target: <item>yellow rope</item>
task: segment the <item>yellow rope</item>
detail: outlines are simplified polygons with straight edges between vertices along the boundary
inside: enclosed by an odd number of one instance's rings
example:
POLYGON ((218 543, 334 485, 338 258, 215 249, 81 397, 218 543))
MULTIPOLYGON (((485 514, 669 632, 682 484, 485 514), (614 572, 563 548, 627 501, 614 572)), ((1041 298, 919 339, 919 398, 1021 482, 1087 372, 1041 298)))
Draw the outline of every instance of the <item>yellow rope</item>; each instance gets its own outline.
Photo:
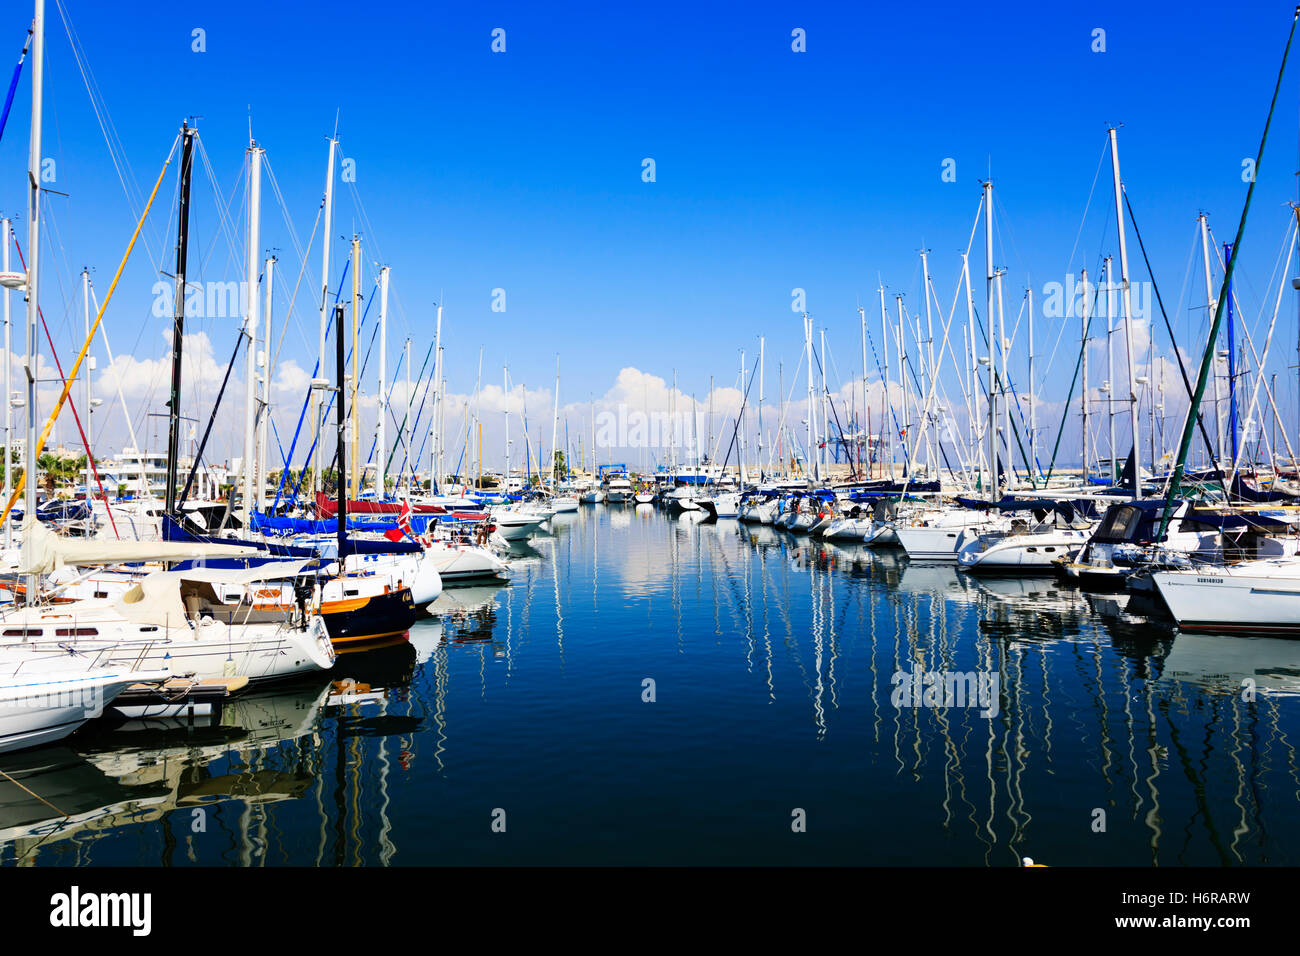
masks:
POLYGON ((87 338, 68 374, 60 397, 43 428, 34 452, 28 460, 0 517, 0 526, 4 523, 24 490, 28 476, 36 466, 36 461, 44 447, 47 440, 75 381, 80 367, 92 343, 124 268, 165 175, 175 148, 174 143, 133 234, 123 258, 112 281, 87 338))

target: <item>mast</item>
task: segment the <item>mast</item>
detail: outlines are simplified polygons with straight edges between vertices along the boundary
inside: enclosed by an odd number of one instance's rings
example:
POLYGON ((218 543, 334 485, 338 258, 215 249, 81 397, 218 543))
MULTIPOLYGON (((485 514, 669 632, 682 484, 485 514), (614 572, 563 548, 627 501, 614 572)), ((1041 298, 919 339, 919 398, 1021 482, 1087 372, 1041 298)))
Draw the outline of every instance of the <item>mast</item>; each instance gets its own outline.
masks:
MULTIPOLYGON (((1228 420, 1231 460, 1235 463, 1239 460, 1239 439, 1238 410, 1236 400, 1236 355, 1234 298, 1232 292, 1232 287, 1229 282, 1225 292, 1226 300, 1225 305, 1226 311, 1228 416, 1228 420)), ((1233 252, 1232 245, 1226 242, 1223 246, 1225 266, 1230 262, 1233 252)))
POLYGON ((1008 342, 1005 332, 1003 297, 1003 278, 1006 270, 998 270, 995 275, 996 287, 998 348, 999 358, 999 376, 1002 398, 1001 403, 1003 427, 1003 439, 1006 443, 1008 459, 1008 471, 1005 476, 1005 483, 1009 489, 1012 483, 1010 477, 1013 473, 1010 468, 1014 461, 1011 443, 1013 435, 1010 414, 1008 342))
MULTIPOLYGON (((94 366, 93 357, 88 356, 83 391, 84 408, 86 413, 86 423, 85 430, 88 436, 94 435, 91 426, 92 402, 92 373, 94 366)), ((82 275, 83 313, 84 333, 86 341, 90 339, 90 310, 89 277, 88 269, 83 268, 82 275)), ((93 518, 93 507, 91 489, 93 477, 93 465, 90 457, 91 449, 87 446, 87 461, 84 474, 86 507, 93 518)), ((107 500, 104 507, 108 507, 107 500)))
MULTIPOLYGON (((973 458, 979 454, 977 444, 980 435, 978 421, 978 400, 975 387, 978 383, 978 368, 973 297, 971 284, 968 252, 962 252, 962 278, 965 289, 967 308, 967 330, 965 337, 967 372, 967 393, 970 397, 971 409, 968 426, 968 437, 973 458)), ((979 461, 975 461, 976 475, 980 473, 979 461)))
POLYGON ((1000 473, 997 442, 998 430, 997 424, 996 365, 993 319, 994 312, 995 278, 993 262, 993 237, 992 182, 984 182, 986 274, 986 322, 988 345, 988 399, 989 409, 988 438, 990 482, 988 489, 991 502, 999 499, 1000 473))
MULTIPOLYGON (((37 331, 39 299, 40 225, 40 167, 42 155, 42 124, 44 48, 44 0, 35 0, 33 24, 32 104, 28 166, 29 184, 27 212, 28 220, 28 256, 26 290, 26 402, 27 422, 25 456, 25 473, 24 520, 35 520, 36 508, 37 431, 35 402, 37 397, 36 376, 39 346, 37 331)), ((39 575, 26 575, 26 602, 33 603, 39 584, 39 575)))
POLYGON ((509 435, 510 415, 508 404, 509 396, 508 373, 508 364, 503 369, 503 401, 505 436, 504 440, 505 454, 505 491, 508 495, 510 488, 509 484, 510 476, 510 447, 511 443, 509 435))
POLYGON ((886 437, 886 452, 889 460, 890 478, 891 482, 895 480, 894 443, 894 428, 888 417, 889 400, 888 396, 889 380, 889 360, 887 316, 883 284, 878 289, 880 304, 882 339, 882 359, 883 363, 882 378, 882 428, 886 437))
MULTIPOLYGON (((405 379, 405 393, 407 409, 402 421, 400 431, 400 437, 405 453, 405 459, 411 466, 406 477, 407 495, 411 494, 411 473, 414 469, 410 448, 409 421, 412 402, 412 393, 410 377, 410 349, 411 341, 409 337, 404 341, 404 359, 403 363, 405 379)), ((402 478, 399 474, 399 483, 402 478)))
POLYGON ((812 337, 812 321, 806 311, 803 315, 805 331, 805 342, 807 373, 806 458, 806 477, 810 485, 816 476, 816 451, 814 435, 814 383, 812 337))
POLYGON ((351 321, 351 342, 352 364, 350 379, 351 443, 351 471, 350 492, 356 499, 360 497, 361 463, 359 453, 360 430, 359 415, 360 376, 359 371, 360 276, 361 267, 360 252, 361 245, 359 237, 354 233, 352 244, 352 273, 353 279, 351 321))
POLYGON ((1108 378, 1107 387, 1107 405, 1109 436, 1110 472, 1110 481, 1113 482, 1118 479, 1117 464, 1117 448, 1115 434, 1114 398, 1115 382, 1115 373, 1113 339, 1113 320, 1114 314, 1113 303, 1112 258, 1108 256, 1104 259, 1106 292, 1105 300, 1106 304, 1108 378))
MULTIPOLYGON (((926 349, 922 359, 926 366, 926 373, 924 378, 925 392, 927 400, 933 391, 933 379, 935 372, 934 335, 930 291, 931 287, 928 266, 928 250, 922 250, 920 254, 923 268, 923 296, 925 301, 926 327, 926 349)), ((924 413, 925 419, 921 424, 924 429, 930 478, 937 477, 938 472, 934 444, 934 436, 929 419, 930 412, 928 408, 924 413)))
POLYGON ((313 397, 316 407, 313 417, 316 421, 316 440, 311 465, 312 477, 311 487, 313 494, 320 489, 320 462, 324 440, 325 418, 325 405, 323 397, 328 385, 325 370, 327 359, 327 333, 329 325, 330 311, 328 297, 335 161, 338 140, 336 135, 329 140, 326 189, 324 203, 320 313, 318 378, 313 383, 313 397))
POLYGON ((259 360, 262 370, 262 412, 258 422, 258 474, 262 477, 258 483, 256 505, 259 511, 265 510, 266 502, 266 484, 268 452, 268 434, 270 425, 272 368, 271 344, 273 340, 272 327, 272 308, 273 274, 275 263, 279 260, 272 254, 264 260, 265 294, 264 308, 265 330, 265 344, 259 360))
MULTIPOLYGON (((1207 218, 1203 213, 1197 217, 1200 229, 1207 308, 1207 319, 1213 317, 1216 304, 1212 283, 1212 274, 1209 247, 1207 218)), ((1217 447, 1212 451, 1216 457, 1221 457, 1224 444, 1224 425, 1222 407, 1221 385, 1217 371, 1217 358, 1212 375, 1216 424, 1216 436, 1217 447)))
POLYGON ((1131 291, 1128 267, 1126 239, 1122 200, 1123 191, 1117 145, 1117 132, 1115 126, 1108 130, 1111 149, 1114 195, 1118 229, 1121 277, 1121 316, 1125 326, 1128 372, 1129 406, 1131 430, 1135 450, 1131 489, 1134 499, 1141 497, 1140 469, 1136 452, 1139 433, 1138 412, 1134 373, 1133 321, 1131 303, 1131 291))
MULTIPOLYGON (((11 312, 10 289, 5 285, 3 297, 4 341, 5 360, 3 374, 4 400, 4 484, 6 496, 12 493, 12 460, 13 454, 12 403, 12 381, 11 312)), ((0 223, 3 233, 3 271, 11 271, 10 252, 12 232, 11 219, 5 218, 0 223)), ((4 523, 4 544, 6 548, 12 547, 12 519, 6 519, 4 523)))
MULTIPOLYGON (((1036 442, 1037 432, 1035 380, 1034 316, 1032 287, 1026 289, 1027 299, 1028 327, 1028 394, 1030 410, 1029 435, 1029 471, 1032 484, 1036 487, 1039 473, 1036 442)), ((1085 318, 1084 327, 1084 346, 1086 354, 1087 323, 1085 318)), ((1085 387, 1084 394, 1084 405, 1086 410, 1087 394, 1085 387)), ((1086 273, 1085 275, 1085 297, 1086 295, 1086 273)))
POLYGON ((745 471, 744 464, 746 443, 745 442, 745 421, 744 417, 745 405, 744 397, 747 391, 745 387, 745 373, 746 369, 744 348, 740 352, 740 393, 742 398, 738 416, 738 470, 740 487, 743 492, 745 480, 745 471))
POLYGON ((335 307, 336 373, 338 396, 336 403, 337 483, 337 535, 339 572, 343 573, 347 544, 346 524, 348 500, 345 487, 347 471, 347 444, 346 440, 347 422, 345 375, 345 352, 343 340, 344 330, 343 320, 344 306, 340 304, 335 307))
POLYGON ((869 477, 869 470, 862 470, 862 457, 865 452, 870 459, 870 449, 865 421, 867 414, 867 354, 865 312, 862 306, 858 306, 860 321, 862 373, 863 419, 857 430, 860 438, 858 467, 862 474, 863 479, 869 477))
POLYGON ((1088 374, 1087 335, 1090 313, 1088 278, 1087 269, 1082 269, 1082 336, 1081 356, 1082 378, 1081 405, 1082 437, 1081 484, 1086 488, 1087 484, 1089 465, 1088 443, 1089 439, 1088 410, 1088 374))
POLYGON ((554 409, 551 413, 551 490, 557 490, 559 485, 558 464, 559 453, 554 443, 559 439, 560 416, 560 355, 555 354, 555 384, 554 409))
POLYGON ((906 341, 903 315, 902 294, 896 294, 896 308, 898 329, 897 336, 897 343, 900 379, 902 392, 901 399, 901 406, 903 419, 900 437, 903 446, 905 475, 910 479, 912 475, 911 447, 908 442, 910 429, 909 406, 910 391, 908 386, 906 341))
POLYGON ((182 131, 182 152, 178 209, 177 250, 175 275, 176 281, 172 338, 172 370, 169 409, 169 424, 165 500, 165 510, 173 514, 176 503, 180 432, 180 393, 185 311, 189 205, 192 174, 192 155, 194 130, 183 124, 182 131))
POLYGON ((379 332, 380 342, 377 396, 378 400, 378 412, 376 470, 375 486, 377 500, 386 499, 386 464, 384 451, 386 447, 386 425, 388 410, 387 383, 387 311, 389 280, 389 266, 383 266, 380 271, 380 295, 379 332))
MULTIPOLYGON (((828 422, 826 368, 825 337, 825 329, 820 330, 819 362, 821 377, 821 384, 820 403, 822 416, 820 450, 821 476, 825 477, 828 467, 827 455, 829 442, 829 427, 828 422)), ((743 392, 743 375, 742 377, 742 394, 743 392)))
POLYGON ((257 473, 256 451, 257 393, 257 367, 258 327, 260 319, 260 298, 258 294, 258 281, 260 238, 260 189, 262 150, 253 142, 248 149, 248 237, 246 263, 247 312, 246 327, 248 338, 246 353, 245 410, 243 456, 244 491, 242 520, 245 531, 251 530, 251 515, 256 507, 256 487, 261 478, 257 473))
MULTIPOLYGON (((764 397, 765 338, 760 335, 759 378, 759 394, 757 416, 757 454, 758 472, 761 480, 763 470, 763 425, 762 416, 764 397)), ((744 484, 742 480, 740 490, 744 492, 744 484)))

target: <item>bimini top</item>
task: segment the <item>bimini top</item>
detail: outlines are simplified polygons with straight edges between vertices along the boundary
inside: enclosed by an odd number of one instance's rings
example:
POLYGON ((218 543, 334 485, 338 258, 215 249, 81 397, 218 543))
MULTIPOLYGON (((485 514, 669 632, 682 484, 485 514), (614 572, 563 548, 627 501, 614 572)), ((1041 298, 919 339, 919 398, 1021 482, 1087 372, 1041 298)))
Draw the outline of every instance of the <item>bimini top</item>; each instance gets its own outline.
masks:
POLYGON ((146 575, 130 588, 114 604, 119 613, 135 623, 168 626, 180 626, 188 619, 183 598, 188 594, 195 594, 214 604, 223 603, 214 586, 218 584, 240 586, 260 581, 281 579, 296 576, 309 563, 301 560, 271 563, 248 569, 234 570, 210 568, 197 568, 186 571, 161 571, 146 575))

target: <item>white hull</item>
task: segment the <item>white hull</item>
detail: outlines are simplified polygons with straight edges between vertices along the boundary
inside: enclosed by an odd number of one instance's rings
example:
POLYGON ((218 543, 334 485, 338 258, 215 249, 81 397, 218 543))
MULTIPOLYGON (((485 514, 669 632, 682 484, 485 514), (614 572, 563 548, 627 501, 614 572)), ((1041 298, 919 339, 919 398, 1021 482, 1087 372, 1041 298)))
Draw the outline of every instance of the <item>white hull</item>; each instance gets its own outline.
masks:
POLYGON ((1165 603, 1181 629, 1195 631, 1287 633, 1300 631, 1300 563, 1292 559, 1270 559, 1246 562, 1229 568, 1153 572, 1152 577, 1165 603))

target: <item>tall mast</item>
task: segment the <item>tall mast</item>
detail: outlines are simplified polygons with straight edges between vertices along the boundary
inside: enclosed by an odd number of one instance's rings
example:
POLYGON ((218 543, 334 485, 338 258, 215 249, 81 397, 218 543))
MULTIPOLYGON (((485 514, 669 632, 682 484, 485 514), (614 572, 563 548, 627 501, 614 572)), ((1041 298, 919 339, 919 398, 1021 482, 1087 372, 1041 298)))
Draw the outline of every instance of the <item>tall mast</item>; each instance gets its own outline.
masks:
POLYGON ((386 499, 386 424, 388 412, 387 381, 387 310, 389 279, 389 266, 383 266, 380 271, 380 295, 379 332, 380 342, 377 396, 378 400, 378 413, 375 491, 377 500, 386 499))
MULTIPOLYGON (((443 448, 442 444, 443 424, 442 414, 445 403, 445 383, 443 379, 443 348, 441 344, 441 334, 443 311, 443 305, 439 302, 436 315, 435 342, 434 394, 435 406, 431 424, 431 442, 433 446, 431 454, 430 494, 438 493, 439 483, 442 476, 442 464, 443 448)), ((480 351, 480 369, 482 358, 480 351)))
MULTIPOLYGON (((969 417, 968 436, 973 458, 981 455, 976 447, 980 433, 978 419, 978 399, 976 393, 976 387, 978 383, 978 368, 973 296, 970 277, 969 256, 968 252, 962 252, 962 278, 965 288, 967 308, 967 332, 965 336, 967 393, 970 397, 971 413, 969 417)), ((976 474, 980 474, 979 462, 975 461, 976 474)))
MULTIPOLYGON (((26 290, 26 401, 27 423, 25 458, 25 473, 24 520, 35 520, 37 475, 36 375, 39 345, 37 335, 39 299, 40 225, 40 177, 41 171, 44 44, 44 0, 35 0, 33 24, 32 103, 28 168, 29 186, 27 211, 28 221, 28 256, 26 290)), ((40 576, 29 574, 26 578, 26 595, 29 603, 35 600, 40 576)))
POLYGON ((1108 256, 1104 259, 1106 292, 1105 299, 1106 304, 1108 377, 1107 388, 1107 403, 1109 438, 1110 472, 1110 481, 1118 480, 1117 463, 1117 449, 1115 433, 1114 399, 1115 385, 1115 371, 1113 341, 1113 319, 1114 315, 1113 302, 1112 258, 1108 256))
POLYGON ((320 311, 318 379, 313 382, 313 398, 315 402, 316 440, 311 464, 313 496, 320 488, 320 464, 324 440, 325 418, 325 404, 323 396, 328 385, 325 369, 327 364, 327 334, 330 316, 328 296, 333 203, 335 159, 338 142, 336 136, 329 139, 329 148, 324 209, 320 311))
POLYGON ((995 275, 993 261, 993 240, 992 181, 984 182, 986 274, 986 311, 985 320, 988 344, 988 440, 990 481, 988 490, 991 502, 998 500, 1000 488, 1000 473, 998 453, 997 401, 996 388, 996 358, 994 318, 995 275))
MULTIPOLYGON (((92 373, 94 366, 93 357, 87 357, 85 379, 83 387, 83 398, 86 417, 85 430, 88 436, 93 436, 91 425, 92 403, 92 373)), ((83 312, 84 334, 86 339, 90 340, 90 312, 89 271, 83 267, 82 278, 83 312)), ((86 467, 84 473, 86 506, 89 514, 93 516, 91 485, 93 477, 92 462, 90 456, 91 450, 88 446, 86 467)))
POLYGON ((351 267, 353 280, 351 322, 351 341, 352 365, 350 378, 351 444, 351 494, 355 497, 360 498, 360 475, 361 463, 359 453, 360 430, 359 415, 359 401, 360 387, 359 364, 360 282, 361 261, 360 256, 361 242, 355 233, 352 242, 352 263, 351 267))
POLYGON ((505 435, 504 439, 505 461, 504 479, 505 483, 504 489, 507 494, 509 492, 510 470, 510 447, 511 443, 509 435, 510 417, 509 406, 509 389, 508 366, 503 366, 503 402, 505 435))
POLYGON ((343 573, 347 548, 346 528, 348 497, 346 493, 347 457, 347 417, 346 401, 348 396, 345 384, 345 353, 344 342, 343 305, 339 304, 334 311, 336 344, 335 365, 335 375, 337 383, 336 419, 337 469, 337 534, 339 571, 343 573))
MULTIPOLYGON (((865 312, 863 307, 859 306, 861 344, 862 392, 863 397, 862 414, 863 419, 859 424, 857 429, 859 440, 859 470, 861 470, 863 453, 870 457, 870 449, 865 421, 867 414, 867 353, 865 312)), ((865 479, 870 476, 867 471, 863 471, 861 477, 865 479)))
POLYGON ((268 438, 271 410, 272 355, 271 351, 273 338, 272 319, 273 271, 278 258, 272 254, 264 260, 264 276, 265 290, 264 307, 265 343, 259 359, 262 378, 262 411, 257 425, 258 457, 258 473, 260 479, 257 485, 256 506, 260 512, 266 505, 266 484, 268 452, 268 438))
MULTIPOLYGON (((1212 285, 1212 273, 1208 239, 1207 217, 1203 213, 1197 217, 1200 229, 1203 259, 1203 269, 1206 292, 1207 316, 1212 319, 1217 304, 1212 285)), ((1224 425, 1222 407, 1221 385, 1217 371, 1217 357, 1214 362, 1214 370, 1212 374, 1216 423, 1216 439, 1217 447, 1211 451, 1217 457, 1221 457, 1224 441, 1224 425)))
POLYGON ((1136 451, 1139 433, 1137 398, 1134 380, 1135 366, 1133 338, 1131 296, 1122 196, 1123 191, 1118 153, 1116 128, 1112 127, 1108 130, 1111 149, 1114 195, 1118 229, 1121 277, 1121 316, 1124 323, 1128 364, 1128 380, 1131 433, 1135 450, 1131 489, 1134 499, 1141 496, 1140 470, 1136 451))
MULTIPOLYGON (((1238 410, 1236 400, 1236 384, 1237 372, 1234 299, 1230 282, 1224 293, 1227 300, 1225 304, 1226 312, 1228 416, 1229 446, 1232 460, 1235 464, 1239 459, 1239 441, 1238 410)), ((1225 270, 1234 252, 1230 243, 1223 244, 1225 270)))
POLYGON ((172 371, 169 407, 169 424, 165 500, 165 508, 168 513, 174 513, 176 503, 180 432, 180 393, 185 311, 189 205, 192 174, 192 143, 195 132, 183 123, 182 132, 182 152, 178 209, 176 276, 172 338, 172 371))
POLYGON ((816 452, 814 433, 814 384, 812 334, 812 321, 806 311, 803 315, 805 331, 805 341, 807 372, 806 459, 806 477, 810 484, 816 477, 816 452))
POLYGON ((904 458, 904 470, 909 480, 912 475, 911 447, 908 441, 910 437, 910 422, 909 415, 910 393, 907 371, 907 356, 904 319, 903 315, 902 294, 896 294, 897 334, 897 342, 901 395, 902 431, 900 437, 904 458))
POLYGON ((251 143, 248 149, 248 236, 246 262, 247 313, 246 318, 246 331, 248 335, 246 354, 246 391, 243 457, 244 492, 242 521, 245 531, 251 530, 251 514, 256 509, 257 483, 264 480, 257 472, 255 434, 258 408, 257 369, 258 327, 260 319, 260 298, 258 294, 258 275, 260 263, 260 189, 262 149, 251 143))
POLYGON ((889 337, 887 325, 888 320, 883 285, 878 288, 880 303, 882 342, 882 359, 883 363, 882 378, 882 428, 886 436, 886 453, 889 461, 890 477, 891 482, 895 480, 894 443, 894 428, 888 417, 889 403, 888 391, 889 387, 889 354, 888 343, 889 337))
MULTIPOLYGON (((926 352, 922 359, 926 365, 926 374, 924 380, 927 399, 931 394, 935 371, 934 334, 930 291, 931 286, 928 265, 928 250, 922 250, 920 254, 923 268, 923 296, 925 301, 926 327, 926 352)), ((934 444, 934 439, 929 420, 920 423, 925 430, 927 455, 931 478, 937 476, 936 459, 934 444)), ((927 418, 929 412, 925 411, 927 418)))
POLYGON ((822 416, 820 450, 821 475, 824 477, 827 472, 828 463, 827 456, 829 441, 829 433, 827 403, 826 361, 825 344, 825 329, 820 330, 819 361, 821 380, 820 403, 822 416))
POLYGON ((1081 401, 1082 447, 1081 469, 1082 485, 1086 488, 1089 464, 1088 444, 1089 440, 1088 409, 1088 378, 1087 369, 1088 357, 1087 353, 1088 329, 1090 310, 1088 278, 1087 269, 1082 269, 1082 327, 1081 336, 1082 340, 1081 355, 1082 379, 1081 401))
POLYGON ((739 483, 742 491, 745 483, 745 470, 744 466, 746 445, 745 440, 745 420, 744 416, 745 404, 744 397, 746 393, 745 384, 745 373, 746 369, 744 348, 740 352, 740 393, 742 397, 740 409, 738 415, 738 467, 739 483))
MULTIPOLYGON (((1035 378, 1034 319, 1033 297, 1032 286, 1026 290, 1027 298, 1028 328, 1028 394, 1030 410, 1029 435, 1029 472, 1032 484, 1036 488, 1039 474, 1036 443, 1037 433, 1035 378)), ((1084 328, 1084 345, 1086 353, 1086 334, 1087 324, 1085 319, 1084 328)), ((1083 395, 1085 409, 1087 402, 1086 387, 1083 395)), ((1086 274, 1085 276, 1085 295, 1086 293, 1086 274)))
MULTIPOLYGON (((407 470, 407 494, 411 494, 411 482, 410 475, 414 468, 410 451, 409 420, 410 416, 412 392, 410 378, 410 349, 411 341, 409 337, 404 341, 404 359, 403 364, 405 379, 405 394, 407 406, 407 411, 403 418, 400 431, 400 440, 405 453, 405 460, 410 466, 407 470)), ((401 481, 400 474, 397 481, 401 481)))
POLYGON ((557 464, 558 454, 557 444, 558 436, 558 401, 559 379, 559 354, 556 355, 555 389, 553 400, 553 419, 552 440, 550 448, 551 452, 551 468, 550 468, 552 488, 557 488, 558 484, 557 464))
MULTIPOLYGON (((5 285, 3 295, 4 347, 5 360, 3 373, 4 401, 4 484, 6 496, 12 493, 12 468, 13 446, 12 411, 12 388, 11 307, 9 287, 5 285)), ((11 219, 5 218, 0 223, 4 235, 0 240, 3 244, 3 268, 5 272, 11 271, 10 254, 12 230, 11 219)), ((5 519, 4 544, 6 548, 12 547, 12 519, 5 519)))
POLYGON ((1003 278, 1006 270, 997 270, 995 277, 996 285, 997 327, 1002 418, 1003 426, 1003 439, 1006 443, 1008 460, 1008 470, 1004 476, 1006 484, 1010 488, 1012 471, 1010 467, 1014 460, 1011 443, 1013 437, 1010 414, 1008 341, 1005 331, 1003 296, 1003 278))
MULTIPOLYGON (((764 399, 765 338, 760 335, 759 378, 759 392, 757 418, 757 451, 756 460, 758 464, 758 472, 761 480, 763 469, 763 424, 762 415, 764 399)), ((742 481, 740 489, 743 493, 744 485, 742 481)))

